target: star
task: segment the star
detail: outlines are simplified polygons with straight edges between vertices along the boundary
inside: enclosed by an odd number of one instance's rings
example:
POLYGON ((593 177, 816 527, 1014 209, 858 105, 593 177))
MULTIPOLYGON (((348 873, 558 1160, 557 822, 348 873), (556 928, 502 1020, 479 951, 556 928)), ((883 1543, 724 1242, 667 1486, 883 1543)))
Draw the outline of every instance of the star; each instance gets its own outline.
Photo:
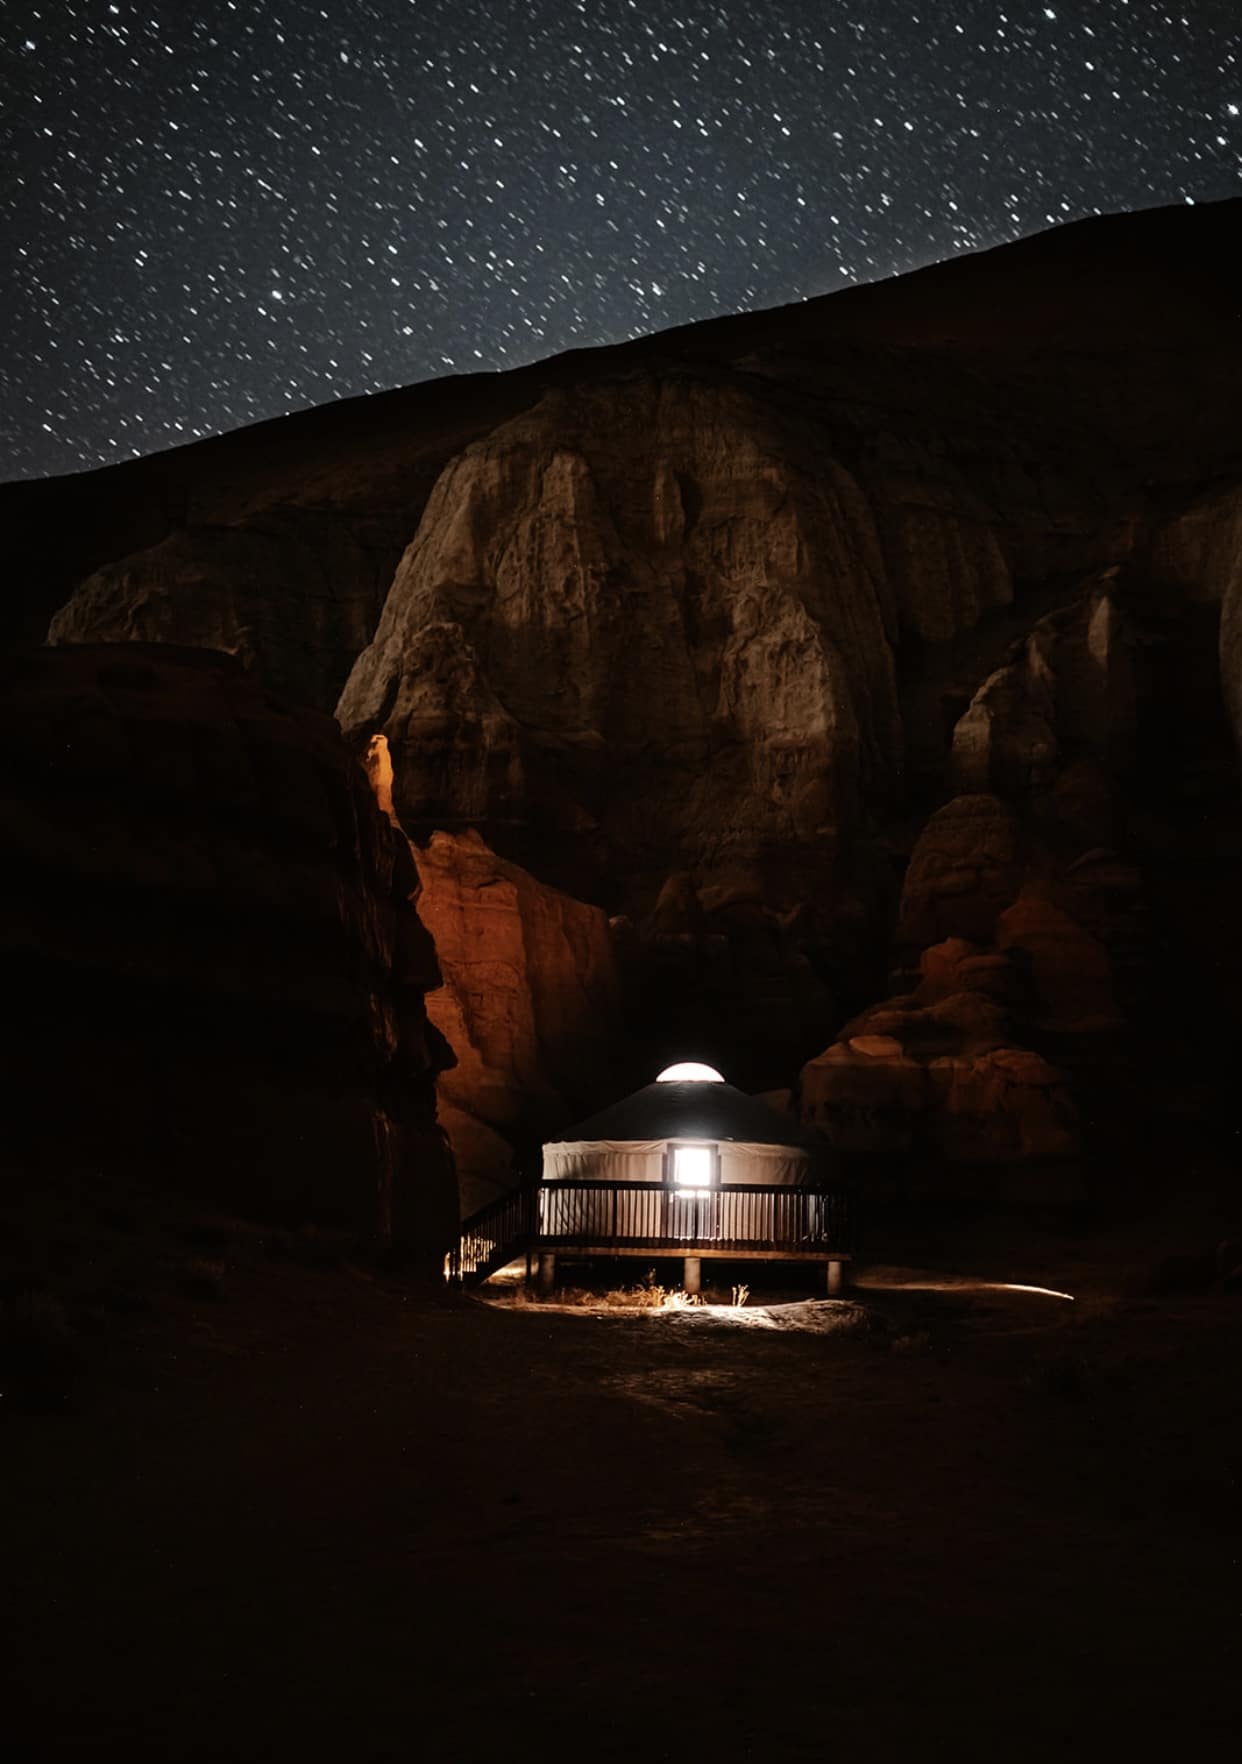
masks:
POLYGON ((6 415, 8 476, 78 470, 319 403, 471 368, 503 369, 583 344, 603 344, 724 313, 798 300, 1104 211, 1223 198, 1238 191, 1239 40, 1225 6, 1180 12, 1150 0, 1095 0, 1086 23, 1063 7, 924 6, 917 1, 682 0, 672 9, 626 0, 529 0, 519 8, 475 0, 368 0, 334 10, 319 0, 212 0, 177 10, 126 0, 31 0, 7 68, 21 73, 1 99, 16 149, 0 191, 0 227, 20 271, 7 282, 0 392, 6 415))

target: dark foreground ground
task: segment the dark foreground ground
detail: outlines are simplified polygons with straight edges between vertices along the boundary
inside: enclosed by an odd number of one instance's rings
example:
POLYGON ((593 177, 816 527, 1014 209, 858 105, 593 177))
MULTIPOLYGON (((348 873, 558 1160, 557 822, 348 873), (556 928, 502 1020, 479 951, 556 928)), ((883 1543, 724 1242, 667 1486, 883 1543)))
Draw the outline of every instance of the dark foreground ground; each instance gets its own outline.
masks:
POLYGON ((1068 1288, 1077 1303, 971 1287, 901 1288, 891 1272, 836 1311, 826 1301, 754 1320, 696 1314, 597 1314, 410 1294, 394 1280, 322 1256, 315 1242, 169 1220, 140 1230, 123 1213, 91 1239, 63 1239, 61 1289, 78 1295, 40 1321, 82 1361, 68 1404, 2 1403, 5 1759, 626 1759, 1180 1759, 1234 1755, 1242 1595, 1238 1568, 1242 1298, 1135 1297, 1150 1242, 967 1228, 939 1271, 1068 1288))

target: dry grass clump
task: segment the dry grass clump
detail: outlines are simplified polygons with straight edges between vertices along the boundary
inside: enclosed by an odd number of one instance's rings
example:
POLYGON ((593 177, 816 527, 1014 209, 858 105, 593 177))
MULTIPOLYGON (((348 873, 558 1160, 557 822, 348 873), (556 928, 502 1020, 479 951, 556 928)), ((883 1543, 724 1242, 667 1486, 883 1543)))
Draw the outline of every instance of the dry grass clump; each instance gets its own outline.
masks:
POLYGON ((700 1295, 688 1293, 681 1289, 667 1288, 657 1282, 655 1270, 651 1268, 640 1282, 632 1286, 611 1289, 603 1293, 582 1288, 560 1287, 547 1294, 542 1294, 534 1287, 517 1286, 514 1293, 514 1302, 520 1304, 553 1303, 560 1306, 615 1309, 633 1311, 682 1310, 701 1306, 704 1301, 700 1295))
POLYGON ((676 1310, 701 1307, 705 1302, 700 1294, 690 1294, 681 1289, 673 1289, 665 1292, 662 1304, 653 1308, 671 1309, 676 1310))
POLYGON ((637 1285, 628 1288, 612 1289, 603 1296, 602 1302, 612 1308, 643 1310, 686 1309, 701 1305, 703 1301, 699 1294, 692 1295, 681 1289, 667 1288, 656 1281, 655 1270, 651 1269, 637 1285))

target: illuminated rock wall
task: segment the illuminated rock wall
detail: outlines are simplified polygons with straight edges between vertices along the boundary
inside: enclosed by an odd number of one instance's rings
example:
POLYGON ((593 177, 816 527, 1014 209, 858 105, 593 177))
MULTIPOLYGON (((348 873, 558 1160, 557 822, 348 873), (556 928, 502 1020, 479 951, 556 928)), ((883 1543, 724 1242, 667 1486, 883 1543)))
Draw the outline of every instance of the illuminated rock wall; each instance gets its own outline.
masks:
MULTIPOLYGON (((429 1020, 452 1048, 456 1062, 438 1077, 439 1118, 448 1134, 457 1166, 463 1215, 536 1170, 541 1140, 615 1093, 623 1047, 619 983, 607 918, 600 909, 570 898, 495 855, 475 831, 457 835, 438 832, 425 845, 409 847, 419 880, 418 912, 433 939, 444 984, 426 997, 429 1020)), ((369 745, 365 766, 380 809, 392 818, 392 770, 385 740, 379 735, 369 745)))

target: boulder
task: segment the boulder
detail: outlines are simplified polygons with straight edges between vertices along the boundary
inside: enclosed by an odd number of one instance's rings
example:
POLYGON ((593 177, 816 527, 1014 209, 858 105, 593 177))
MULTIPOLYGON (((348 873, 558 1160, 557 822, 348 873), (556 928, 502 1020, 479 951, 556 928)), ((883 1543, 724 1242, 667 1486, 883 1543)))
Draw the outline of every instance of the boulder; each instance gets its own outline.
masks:
POLYGON ((1081 1149, 1078 1110, 1067 1075, 1027 1048, 998 1048, 976 1059, 934 1064, 938 1103, 934 1126, 934 1144, 947 1161, 977 1163, 1043 1162, 1073 1159, 1081 1149))
POLYGON ((949 938, 960 938, 985 946, 991 945, 998 917, 1015 898, 1021 886, 1025 867, 1025 840, 1015 811, 990 793, 955 797, 928 820, 915 846, 905 875, 894 942, 899 956, 915 960, 920 952, 949 938))
POLYGON ((1067 1077, 1030 1049, 1012 1044, 1012 1026, 1005 1010, 979 993, 961 993, 925 1004, 920 994, 878 1006, 847 1027, 839 1041, 801 1070, 801 1120, 823 1133, 834 1150, 880 1158, 894 1154, 927 1154, 954 1164, 1012 1163, 1070 1158, 1079 1150, 1078 1115, 1067 1077))
POLYGON ((918 1060, 904 1056, 894 1038, 895 1053, 888 1056, 838 1042, 803 1067, 800 1080, 800 1118, 803 1124, 820 1132, 835 1152, 859 1154, 869 1158, 917 1151, 929 1142, 928 1126, 936 1104, 930 1069, 918 1060))
POLYGON ((997 921, 996 945, 1024 978, 1028 1015, 1045 1027, 1114 1030, 1122 1025, 1115 993, 1113 967, 1105 945, 1053 901, 1047 888, 1030 884, 997 921))
POLYGON ((920 999, 929 1002, 963 993, 979 992, 1002 1003, 1013 1003, 1018 989, 1018 978, 1008 957, 994 950, 987 951, 963 938, 950 938, 923 951, 919 961, 920 981, 918 992, 920 999))
POLYGON ((1023 977, 1006 953, 985 952, 967 939, 954 936, 923 952, 917 989, 875 1005, 845 1026, 835 1044, 803 1068, 800 1089, 802 1120, 823 1133, 835 1148, 876 1158, 895 1153, 932 1153, 938 1159, 963 1165, 1071 1158, 1078 1150, 1077 1112, 1068 1077, 1024 1044, 1014 1005, 1023 994, 1023 977))

